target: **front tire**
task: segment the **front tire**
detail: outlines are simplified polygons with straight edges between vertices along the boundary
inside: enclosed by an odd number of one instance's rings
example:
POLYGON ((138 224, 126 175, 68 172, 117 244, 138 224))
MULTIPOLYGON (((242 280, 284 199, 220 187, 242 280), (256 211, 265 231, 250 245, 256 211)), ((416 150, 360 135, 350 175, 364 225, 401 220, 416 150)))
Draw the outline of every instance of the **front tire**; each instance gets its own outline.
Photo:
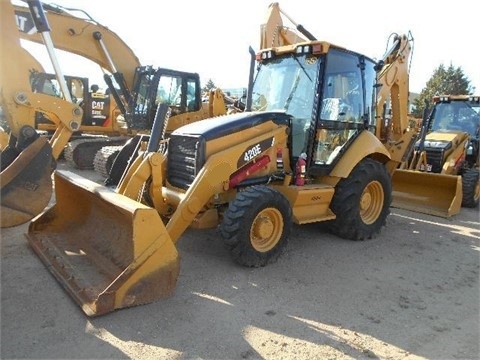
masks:
POLYGON ((462 187, 463 191, 462 198, 462 207, 474 208, 478 205, 480 194, 480 178, 479 169, 467 169, 462 175, 462 187))
POLYGON ((286 198, 275 189, 262 185, 247 187, 244 191, 238 192, 237 197, 232 201, 224 215, 220 228, 221 235, 234 261, 241 265, 248 267, 261 267, 276 261, 286 248, 292 225, 292 214, 290 204, 286 198))
POLYGON ((356 165, 349 176, 339 181, 336 187, 334 196, 332 200, 331 209, 336 215, 336 219, 330 223, 330 231, 340 237, 352 240, 362 240, 374 238, 386 223, 386 219, 390 212, 390 207, 392 199, 392 190, 391 179, 384 165, 370 158, 366 158, 356 165))

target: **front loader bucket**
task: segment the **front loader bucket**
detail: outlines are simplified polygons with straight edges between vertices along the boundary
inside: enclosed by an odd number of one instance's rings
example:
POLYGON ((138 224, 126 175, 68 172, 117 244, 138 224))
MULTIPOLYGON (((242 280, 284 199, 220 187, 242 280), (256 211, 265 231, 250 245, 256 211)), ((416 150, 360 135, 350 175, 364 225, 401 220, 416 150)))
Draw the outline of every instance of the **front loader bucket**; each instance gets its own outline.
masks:
POLYGON ((396 170, 393 175, 392 182, 393 192, 392 207, 399 208, 446 218, 458 214, 461 208, 462 194, 462 182, 460 176, 448 175, 410 170, 396 170))
POLYGON ((67 171, 56 171, 54 179, 56 204, 31 222, 26 235, 31 246, 43 262, 65 289, 76 301, 88 316, 98 316, 122 308, 149 303, 167 296, 173 292, 179 272, 179 255, 161 219, 156 210, 117 193, 107 188, 67 171))
POLYGON ((47 206, 51 198, 52 192, 52 149, 47 139, 43 137, 39 137, 16 157, 14 161, 10 164, 2 171, 0 176, 1 196, 1 228, 13 227, 27 222, 42 212, 47 206))

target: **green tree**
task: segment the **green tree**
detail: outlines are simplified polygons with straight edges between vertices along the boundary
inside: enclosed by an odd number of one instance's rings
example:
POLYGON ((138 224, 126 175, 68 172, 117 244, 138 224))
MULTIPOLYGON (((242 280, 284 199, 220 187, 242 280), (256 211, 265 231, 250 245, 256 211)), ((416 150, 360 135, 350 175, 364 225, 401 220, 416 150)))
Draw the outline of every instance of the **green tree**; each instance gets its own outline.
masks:
POLYGON ((418 98, 413 101, 414 108, 412 112, 413 116, 418 117, 422 117, 425 106, 425 101, 431 104, 433 96, 445 94, 452 95, 473 94, 475 88, 471 86, 470 81, 461 68, 462 67, 455 67, 451 64, 447 69, 442 63, 434 72, 432 76, 428 81, 425 88, 421 92, 418 98))
POLYGON ((216 86, 212 80, 213 79, 209 79, 206 84, 202 89, 202 90, 204 93, 208 93, 211 90, 216 88, 216 86))

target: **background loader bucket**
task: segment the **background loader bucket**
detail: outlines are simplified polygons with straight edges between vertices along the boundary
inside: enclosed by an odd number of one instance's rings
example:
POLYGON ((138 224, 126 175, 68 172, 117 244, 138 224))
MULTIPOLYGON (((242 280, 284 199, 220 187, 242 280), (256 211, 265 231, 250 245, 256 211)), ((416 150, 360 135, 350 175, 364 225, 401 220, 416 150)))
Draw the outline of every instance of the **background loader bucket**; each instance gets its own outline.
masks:
POLYGON ((178 253, 157 211, 153 209, 70 172, 57 171, 54 177, 56 204, 44 213, 32 221, 26 235, 31 246, 55 277, 89 316, 101 315, 121 308, 148 303, 169 295, 174 290, 179 271, 179 258, 178 253))
POLYGON ((417 212, 443 217, 449 217, 459 213, 461 208, 462 194, 462 184, 460 176, 448 175, 410 170, 396 170, 393 175, 392 181, 393 193, 392 207, 405 209, 417 212))
POLYGON ((52 193, 52 149, 46 138, 40 137, 18 155, 13 162, 6 167, 1 173, 0 179, 1 189, 1 228, 13 227, 25 223, 45 210, 50 200, 52 193))

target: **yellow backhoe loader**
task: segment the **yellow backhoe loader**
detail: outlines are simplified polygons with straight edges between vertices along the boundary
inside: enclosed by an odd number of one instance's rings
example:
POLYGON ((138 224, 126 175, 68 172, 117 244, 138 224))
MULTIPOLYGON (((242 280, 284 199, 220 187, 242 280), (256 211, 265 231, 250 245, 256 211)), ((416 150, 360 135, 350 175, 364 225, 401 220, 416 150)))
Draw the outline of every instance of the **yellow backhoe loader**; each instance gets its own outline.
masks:
POLYGON ((425 213, 447 217, 457 214, 461 207, 477 207, 480 196, 479 153, 480 119, 480 97, 469 95, 443 95, 434 97, 431 111, 425 113, 421 136, 415 145, 413 153, 402 167, 393 174, 393 199, 392 206, 425 213), (413 198, 412 193, 421 194, 413 198), (429 177, 422 176, 430 173, 429 177))
POLYGON ((358 240, 373 238, 380 232, 388 217, 391 200, 391 175, 399 165, 416 135, 408 132, 408 65, 412 38, 396 35, 391 48, 382 61, 376 62, 364 55, 327 42, 317 40, 307 33, 307 41, 264 49, 254 54, 257 71, 253 83, 249 84, 246 112, 196 122, 176 129, 160 147, 159 126, 171 111, 161 104, 158 108, 147 149, 137 157, 114 191, 65 171, 55 171, 56 204, 31 222, 27 236, 30 244, 63 286, 89 316, 100 315, 118 309, 150 302, 170 294, 176 286, 180 263, 176 244, 187 227, 205 228, 218 226, 233 259, 240 264, 250 267, 264 266, 276 260, 287 244, 292 223, 327 222, 332 232, 343 238, 358 240))
POLYGON ((333 233, 346 239, 363 240, 377 236, 386 222, 392 198, 391 176, 404 160, 418 134, 408 130, 408 69, 412 38, 408 35, 394 35, 391 46, 381 61, 376 62, 367 56, 328 42, 317 40, 307 32, 302 32, 307 40, 263 49, 256 53, 251 49, 252 63, 245 112, 200 121, 179 127, 166 138, 162 138, 163 127, 171 113, 171 108, 161 102, 157 108, 147 147, 136 157, 114 191, 67 171, 55 171, 55 204, 31 221, 27 236, 30 245, 65 289, 89 316, 98 316, 122 308, 148 303, 169 295, 175 289, 180 267, 180 260, 176 245, 187 227, 206 228, 219 226, 221 235, 234 261, 246 267, 264 266, 275 261, 283 252, 288 242, 292 224, 326 222, 333 233))

